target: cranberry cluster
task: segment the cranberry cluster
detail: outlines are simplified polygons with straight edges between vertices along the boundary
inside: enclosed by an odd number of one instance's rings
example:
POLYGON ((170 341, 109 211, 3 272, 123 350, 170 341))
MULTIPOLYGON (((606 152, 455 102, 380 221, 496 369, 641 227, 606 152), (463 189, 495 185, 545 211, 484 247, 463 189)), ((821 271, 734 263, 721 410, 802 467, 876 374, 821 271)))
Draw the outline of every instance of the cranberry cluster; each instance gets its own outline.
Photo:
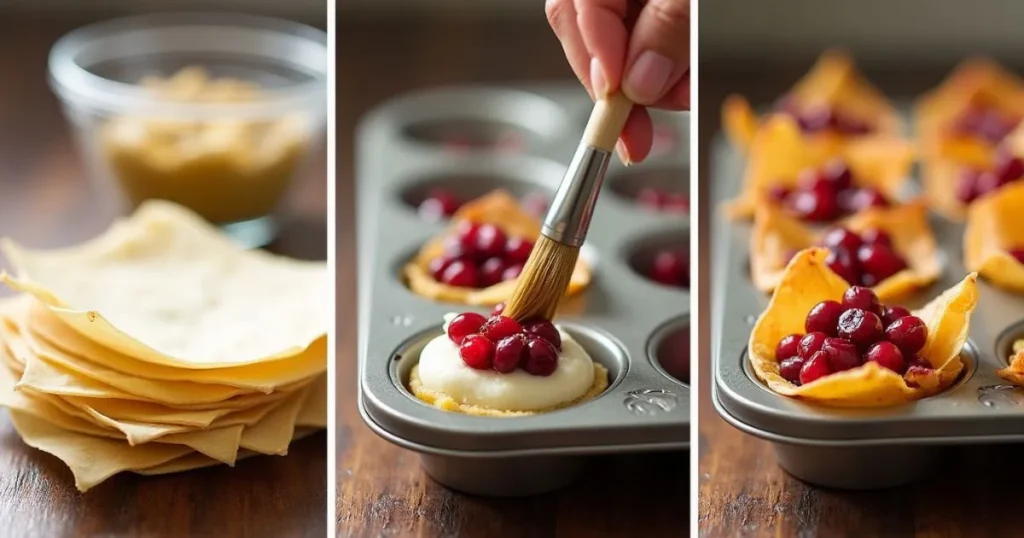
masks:
POLYGON ((871 361, 902 375, 909 371, 926 372, 932 368, 929 362, 918 354, 926 343, 928 331, 923 321, 901 306, 884 306, 870 289, 853 285, 843 294, 842 303, 834 301, 823 301, 812 308, 805 320, 805 334, 792 334, 785 337, 776 345, 776 356, 781 376, 794 384, 802 385, 834 373, 850 369, 871 361))
POLYGON ((791 190, 782 186, 776 186, 769 189, 768 195, 771 200, 782 205, 790 213, 802 220, 813 222, 825 222, 832 221, 844 215, 858 212, 871 207, 885 207, 890 204, 883 194, 871 188, 854 186, 853 175, 845 163, 840 160, 831 161, 821 170, 806 170, 800 174, 797 189, 791 190))
POLYGON ((1020 247, 1008 249, 1008 253, 1013 257, 1020 263, 1024 264, 1024 248, 1020 247))
POLYGON ((465 364, 472 368, 482 370, 492 369, 500 373, 509 373, 521 368, 529 374, 539 376, 549 376, 557 369, 558 353, 561 349, 561 335, 550 321, 541 319, 527 321, 522 325, 511 318, 496 314, 488 319, 480 314, 470 312, 457 315, 448 325, 447 334, 450 340, 459 346, 459 354, 465 364))
POLYGON ((690 265, 686 256, 683 252, 669 249, 665 249, 657 252, 647 272, 648 278, 664 285, 683 288, 688 288, 690 283, 690 265))
POLYGON ((1024 160, 1005 151, 999 151, 995 165, 992 169, 984 170, 973 168, 964 168, 955 189, 956 197, 961 203, 968 204, 980 197, 994 191, 1007 184, 1024 178, 1024 160))
POLYGON ((838 227, 826 232, 821 244, 831 250, 825 262, 830 269, 852 285, 874 286, 885 279, 909 267, 905 260, 895 252, 891 239, 885 231, 877 228, 869 228, 858 234, 845 228, 838 227))
POLYGON ((975 136, 993 144, 1000 142, 1013 131, 1019 122, 1020 118, 1003 112, 993 107, 981 105, 974 105, 965 109, 953 122, 951 128, 954 133, 962 135, 975 136))
POLYGON ((643 188, 637 194, 636 199, 637 203, 644 207, 653 211, 684 214, 689 213, 690 207, 690 201, 688 195, 681 193, 664 191, 653 188, 643 188))
POLYGON ((435 280, 457 287, 484 288, 506 280, 511 280, 518 277, 533 248, 533 243, 520 237, 509 237, 498 227, 492 224, 480 224, 467 221, 463 221, 457 226, 455 235, 448 237, 445 242, 444 254, 430 261, 428 268, 435 280))
POLYGON ((793 98, 787 97, 781 100, 776 107, 776 111, 793 117, 797 122, 804 133, 811 134, 826 131, 831 131, 850 136, 859 136, 869 134, 874 130, 871 125, 835 107, 824 104, 812 106, 800 107, 793 98))
MULTIPOLYGON (((419 215, 426 220, 435 222, 450 219, 464 203, 464 201, 451 192, 444 189, 437 188, 430 190, 417 207, 419 215)), ((521 204, 527 212, 539 218, 544 216, 548 208, 548 196, 540 192, 530 192, 523 197, 521 204)))

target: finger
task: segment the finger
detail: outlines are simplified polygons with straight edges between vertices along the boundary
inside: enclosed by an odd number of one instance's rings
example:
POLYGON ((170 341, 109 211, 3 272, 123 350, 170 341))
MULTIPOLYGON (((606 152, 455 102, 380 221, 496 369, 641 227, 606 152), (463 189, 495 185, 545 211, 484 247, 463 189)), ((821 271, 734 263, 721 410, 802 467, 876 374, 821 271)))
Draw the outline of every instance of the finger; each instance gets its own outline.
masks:
POLYGON ((591 59, 577 25, 577 14, 572 0, 547 0, 545 4, 545 11, 549 24, 560 41, 565 55, 574 73, 592 97, 593 95, 590 78, 590 69, 591 59))
POLYGON ((683 78, 689 66, 690 0, 649 0, 641 12, 631 34, 626 62, 625 77, 622 84, 623 90, 630 99, 638 103, 648 105, 656 103, 683 78))
POLYGON ((653 105, 653 107, 670 110, 690 110, 690 73, 688 70, 679 82, 669 89, 667 93, 653 105))
POLYGON ((576 0, 574 5, 577 16, 576 22, 587 51, 594 60, 590 74, 594 95, 603 97, 619 88, 622 77, 628 41, 628 32, 625 23, 629 6, 629 0, 576 0))
POLYGON ((617 145, 617 150, 624 163, 628 165, 642 161, 649 155, 653 142, 653 124, 647 108, 639 105, 633 107, 617 145))

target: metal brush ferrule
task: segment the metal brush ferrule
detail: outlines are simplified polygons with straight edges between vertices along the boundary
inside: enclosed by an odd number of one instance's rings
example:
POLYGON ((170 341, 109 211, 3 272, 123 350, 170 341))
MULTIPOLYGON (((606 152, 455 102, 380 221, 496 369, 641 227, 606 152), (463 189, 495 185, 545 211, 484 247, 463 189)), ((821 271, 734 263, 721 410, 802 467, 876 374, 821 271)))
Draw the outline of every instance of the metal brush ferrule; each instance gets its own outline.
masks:
POLYGON ((611 158, 611 153, 582 143, 578 148, 563 178, 544 221, 542 234, 551 239, 569 246, 578 247, 583 244, 593 214, 604 177, 611 158))

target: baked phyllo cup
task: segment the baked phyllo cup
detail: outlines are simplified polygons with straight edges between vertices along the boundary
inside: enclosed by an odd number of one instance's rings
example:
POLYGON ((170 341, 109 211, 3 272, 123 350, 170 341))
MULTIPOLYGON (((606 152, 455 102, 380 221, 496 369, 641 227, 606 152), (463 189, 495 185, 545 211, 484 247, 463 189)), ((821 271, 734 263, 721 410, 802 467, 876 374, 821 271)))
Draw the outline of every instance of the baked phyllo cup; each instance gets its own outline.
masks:
MULTIPOLYGON (((413 259, 404 266, 403 273, 409 288, 418 295, 431 299, 474 306, 493 306, 511 299, 518 275, 514 268, 520 269, 533 245, 540 236, 541 224, 533 215, 521 207, 515 198, 506 191, 497 190, 462 206, 453 216, 450 226, 441 234, 424 245, 413 259), (493 225, 505 236, 507 249, 513 241, 526 241, 530 246, 517 258, 518 262, 510 260, 502 271, 512 270, 514 275, 507 273, 502 276, 487 279, 475 277, 464 279, 455 274, 461 268, 451 266, 458 264, 473 266, 462 272, 479 276, 488 271, 487 264, 491 257, 501 257, 500 253, 496 256, 479 256, 474 252, 467 252, 459 245, 460 236, 467 227, 493 225)), ((591 282, 591 269, 581 257, 576 263, 566 295, 571 296, 581 292, 591 282)))
POLYGON ((1016 125, 1024 114, 1024 104, 1019 97, 1024 89, 1024 81, 991 60, 973 57, 963 62, 937 87, 920 99, 915 106, 915 129, 922 143, 922 150, 926 159, 943 158, 975 166, 985 166, 992 160, 995 147, 1016 125))
POLYGON ((823 246, 842 252, 831 252, 825 263, 830 267, 843 267, 834 271, 851 285, 869 286, 882 301, 906 296, 933 283, 941 274, 941 263, 933 232, 929 223, 927 207, 921 200, 902 205, 886 208, 872 208, 852 216, 833 227, 823 230, 814 229, 787 215, 777 207, 766 205, 758 209, 750 240, 751 277, 757 289, 767 293, 777 288, 785 273, 787 264, 797 251, 816 246, 823 246), (897 256, 901 265, 884 259, 872 260, 873 256, 897 256))
POLYGON ((1009 358, 1009 365, 1005 368, 998 370, 997 374, 1006 380, 1018 386, 1024 387, 1024 340, 1016 340, 1012 346, 1012 354, 1009 358))
MULTIPOLYGON (((823 137, 839 141, 874 134, 899 135, 901 127, 901 121, 894 108, 883 95, 858 72, 851 57, 842 51, 831 50, 824 53, 808 73, 784 97, 771 115, 780 114, 792 117, 806 134, 813 137, 823 137)), ((752 143, 759 128, 766 120, 755 113, 747 100, 740 95, 729 95, 723 105, 723 123, 726 134, 737 147, 747 150, 752 143)))
POLYGON ((1024 293, 1024 221, 1021 217, 1024 212, 1024 182, 1016 182, 1002 188, 998 191, 975 202, 969 207, 964 237, 964 264, 968 271, 977 271, 982 278, 1002 288, 1018 293, 1024 293))
POLYGON ((899 200, 914 160, 914 149, 909 143, 899 138, 878 136, 859 139, 846 143, 840 143, 834 138, 814 138, 804 137, 794 119, 775 115, 758 132, 751 147, 740 195, 727 204, 726 210, 732 219, 750 219, 758 206, 774 203, 773 191, 780 190, 792 191, 800 187, 804 172, 811 170, 822 170, 832 162, 839 161, 848 166, 855 187, 867 188, 879 193, 890 201, 899 200))
POLYGON ((800 252, 788 265, 766 309, 756 322, 750 338, 748 352, 752 367, 757 377, 776 393, 817 404, 838 407, 876 407, 898 405, 941 392, 955 382, 964 367, 960 355, 967 338, 970 316, 977 303, 976 275, 972 273, 961 282, 941 294, 921 309, 913 312, 927 327, 927 339, 916 356, 930 366, 910 366, 902 375, 874 361, 866 361, 857 366, 830 374, 801 385, 794 384, 782 376, 776 354, 777 347, 781 340, 789 335, 805 333, 805 321, 810 311, 822 301, 842 302, 849 285, 827 267, 828 249, 812 248, 800 252))

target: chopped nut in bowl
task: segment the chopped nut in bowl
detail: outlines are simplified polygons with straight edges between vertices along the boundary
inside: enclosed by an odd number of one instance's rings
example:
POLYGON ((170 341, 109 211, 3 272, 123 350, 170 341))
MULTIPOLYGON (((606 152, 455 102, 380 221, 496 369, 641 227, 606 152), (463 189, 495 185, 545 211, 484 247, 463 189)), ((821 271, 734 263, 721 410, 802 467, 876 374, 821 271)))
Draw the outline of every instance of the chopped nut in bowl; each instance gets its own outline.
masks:
POLYGON ((261 246, 273 239, 277 228, 272 215, 315 144, 321 141, 326 117, 326 36, 318 30, 279 20, 243 16, 178 14, 127 18, 84 27, 59 40, 50 55, 51 81, 78 136, 91 176, 117 195, 127 212, 149 199, 164 199, 186 206, 249 246, 261 246))

